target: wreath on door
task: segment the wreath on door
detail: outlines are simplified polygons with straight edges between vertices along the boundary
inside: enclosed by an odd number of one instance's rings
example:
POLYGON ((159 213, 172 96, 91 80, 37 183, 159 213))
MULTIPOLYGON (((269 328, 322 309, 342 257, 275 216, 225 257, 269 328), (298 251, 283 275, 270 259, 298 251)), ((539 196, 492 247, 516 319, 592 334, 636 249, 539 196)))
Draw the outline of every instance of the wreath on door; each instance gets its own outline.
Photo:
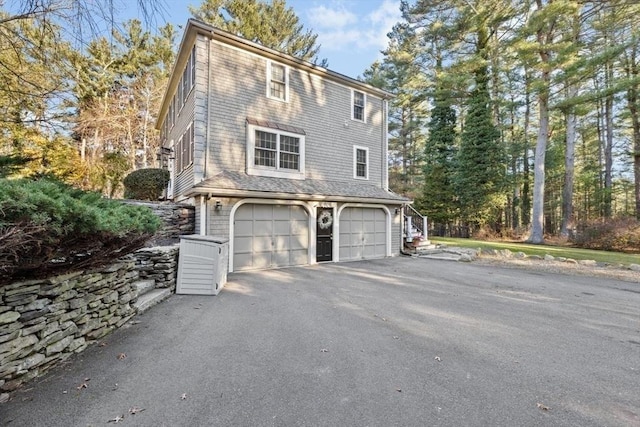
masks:
POLYGON ((333 222, 333 218, 330 210, 325 210, 320 213, 320 214, 318 218, 318 224, 321 229, 325 229, 330 228, 333 222))

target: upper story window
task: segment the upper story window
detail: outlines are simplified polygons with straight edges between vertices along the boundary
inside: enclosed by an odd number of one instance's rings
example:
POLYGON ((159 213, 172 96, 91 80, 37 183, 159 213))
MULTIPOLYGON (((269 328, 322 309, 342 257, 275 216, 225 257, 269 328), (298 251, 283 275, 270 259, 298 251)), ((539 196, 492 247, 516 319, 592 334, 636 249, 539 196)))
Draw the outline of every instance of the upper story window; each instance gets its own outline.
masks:
POLYGON ((362 147, 354 146, 354 178, 359 179, 368 179, 368 148, 362 147))
POLYGON ((298 179, 304 179, 304 152, 305 138, 304 134, 295 133, 249 123, 247 129, 247 174, 298 179))
POLYGON ((352 90, 352 119, 360 121, 365 122, 365 111, 366 95, 362 92, 352 90))
POLYGON ((288 91, 289 87, 287 67, 283 65, 271 62, 268 62, 267 71, 267 97, 284 101, 288 101, 288 91))
POLYGON ((184 133, 179 137, 177 145, 174 147, 175 151, 175 171, 177 175, 193 163, 194 144, 195 136, 195 129, 192 121, 189 125, 184 133))

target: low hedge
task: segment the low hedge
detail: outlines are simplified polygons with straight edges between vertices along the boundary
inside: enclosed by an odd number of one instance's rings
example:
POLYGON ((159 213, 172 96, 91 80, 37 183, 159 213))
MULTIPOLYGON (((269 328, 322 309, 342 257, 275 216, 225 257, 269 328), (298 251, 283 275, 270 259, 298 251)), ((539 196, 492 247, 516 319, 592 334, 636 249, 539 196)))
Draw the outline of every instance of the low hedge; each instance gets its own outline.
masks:
POLYGON ((82 191, 52 179, 22 180, 0 179, 0 283, 17 278, 37 278, 84 268, 100 266, 140 248, 161 226, 160 220, 149 208, 125 205, 120 202, 103 198, 99 193, 82 191))
POLYGON ((124 197, 129 199, 146 200, 159 200, 170 179, 170 175, 169 171, 164 169, 149 168, 147 169, 140 169, 132 172, 126 176, 123 182, 125 189, 124 197))

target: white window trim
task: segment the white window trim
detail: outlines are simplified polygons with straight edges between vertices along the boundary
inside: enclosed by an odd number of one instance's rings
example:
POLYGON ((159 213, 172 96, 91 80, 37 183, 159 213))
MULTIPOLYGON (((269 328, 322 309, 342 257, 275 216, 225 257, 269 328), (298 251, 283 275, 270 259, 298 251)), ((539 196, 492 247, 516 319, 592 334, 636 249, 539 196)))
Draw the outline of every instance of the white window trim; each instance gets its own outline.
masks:
POLYGON ((367 95, 365 92, 354 90, 356 89, 351 89, 351 100, 350 109, 351 111, 350 116, 351 114, 351 120, 359 122, 366 123, 367 110, 366 105, 367 107, 367 95), (354 117, 355 96, 355 92, 357 92, 363 94, 363 117, 362 119, 358 119, 354 117))
POLYGON ((369 148, 361 146, 353 146, 353 175, 354 179, 363 180, 369 180, 369 165, 370 161, 369 156, 369 148), (357 150, 364 150, 366 154, 366 168, 365 172, 366 176, 364 177, 357 176, 357 150))
MULTIPOLYGON (((305 180, 305 135, 301 134, 293 133, 271 128, 247 124, 247 138, 246 147, 247 169, 247 174, 252 175, 305 180), (255 165, 255 135, 256 131, 260 131, 298 138, 300 142, 299 163, 299 170, 279 169, 279 155, 276 156, 276 168, 255 165)), ((280 152, 280 139, 278 136, 278 145, 277 154, 280 152)))
POLYGON ((282 102, 289 102, 289 67, 283 64, 278 63, 270 61, 267 61, 266 91, 267 98, 275 100, 282 102), (270 85, 271 81, 271 76, 272 64, 276 64, 276 65, 284 67, 285 87, 285 95, 284 99, 272 96, 271 95, 270 85))

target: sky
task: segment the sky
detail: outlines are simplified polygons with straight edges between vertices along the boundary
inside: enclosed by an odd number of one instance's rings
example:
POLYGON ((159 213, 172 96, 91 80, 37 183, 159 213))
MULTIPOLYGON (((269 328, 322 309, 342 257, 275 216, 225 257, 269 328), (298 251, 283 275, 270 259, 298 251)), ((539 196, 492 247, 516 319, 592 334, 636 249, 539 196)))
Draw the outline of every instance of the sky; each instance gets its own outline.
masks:
MULTIPOLYGON (((287 5, 294 9, 305 29, 310 30, 319 35, 317 41, 321 46, 318 58, 328 60, 328 69, 355 78, 361 75, 374 61, 382 58, 380 51, 387 47, 387 34, 396 22, 400 21, 400 0, 287 0, 287 5)), ((176 26, 185 24, 190 17, 188 5, 199 6, 199 0, 165 0, 166 10, 157 19, 158 23, 170 22, 176 26)), ((138 17, 136 2, 130 0, 126 9, 122 11, 124 18, 138 17)))

